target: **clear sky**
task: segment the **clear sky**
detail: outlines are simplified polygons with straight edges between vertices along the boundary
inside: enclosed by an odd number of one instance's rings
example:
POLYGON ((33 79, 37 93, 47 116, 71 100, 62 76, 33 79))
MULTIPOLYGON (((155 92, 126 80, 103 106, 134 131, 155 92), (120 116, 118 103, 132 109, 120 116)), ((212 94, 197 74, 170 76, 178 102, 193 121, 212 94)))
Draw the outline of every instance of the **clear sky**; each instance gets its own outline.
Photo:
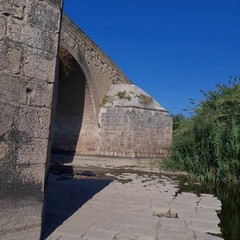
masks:
POLYGON ((65 0, 64 11, 121 69, 128 77, 135 84, 147 92, 164 107, 174 114, 181 113, 183 109, 191 106, 189 99, 202 100, 201 90, 206 91, 214 89, 215 84, 228 82, 230 76, 240 76, 240 0, 65 0))

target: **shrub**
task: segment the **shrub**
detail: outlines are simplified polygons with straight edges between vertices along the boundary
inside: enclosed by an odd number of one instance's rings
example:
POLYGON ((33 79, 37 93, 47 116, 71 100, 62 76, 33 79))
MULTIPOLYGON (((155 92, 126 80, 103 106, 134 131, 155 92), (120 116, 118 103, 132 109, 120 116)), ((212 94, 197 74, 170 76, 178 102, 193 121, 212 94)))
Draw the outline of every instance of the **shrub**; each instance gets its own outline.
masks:
POLYGON ((202 179, 207 179, 219 181, 226 179, 230 179, 240 170, 240 107, 240 84, 236 82, 228 85, 217 85, 215 90, 204 94, 205 100, 196 105, 194 109, 195 115, 192 117, 181 121, 178 127, 174 131, 171 159, 179 169, 188 171, 189 173, 202 179))

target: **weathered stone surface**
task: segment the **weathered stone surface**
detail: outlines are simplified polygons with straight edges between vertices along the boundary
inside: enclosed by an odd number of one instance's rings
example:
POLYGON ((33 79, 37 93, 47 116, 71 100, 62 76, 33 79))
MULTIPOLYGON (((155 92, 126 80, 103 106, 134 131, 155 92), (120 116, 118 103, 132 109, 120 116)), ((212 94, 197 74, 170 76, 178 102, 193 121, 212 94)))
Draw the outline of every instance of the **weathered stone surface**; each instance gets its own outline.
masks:
POLYGON ((25 166, 32 164, 36 165, 39 164, 43 165, 46 164, 46 157, 43 155, 39 155, 39 153, 44 152, 46 148, 47 150, 48 144, 48 140, 46 139, 34 139, 28 144, 22 144, 18 149, 17 163, 21 165, 27 165, 25 166))
POLYGON ((55 77, 55 70, 57 59, 57 53, 60 23, 60 10, 62 1, 34 1, 36 7, 40 9, 42 6, 44 11, 40 11, 41 19, 45 19, 45 24, 41 26, 36 22, 39 21, 37 12, 31 17, 29 12, 33 13, 33 9, 29 9, 31 4, 33 4, 33 0, 0 0, 0 110, 1 114, 0 121, 0 207, 1 211, 0 218, 0 239, 8 240, 19 239, 27 239, 36 240, 40 238, 40 234, 44 187, 47 157, 49 145, 48 141, 52 103, 53 84, 55 77))
POLYGON ((1 88, 0 97, 2 100, 3 101, 7 99, 8 101, 6 102, 15 104, 19 103, 20 94, 19 85, 19 77, 13 76, 15 75, 11 75, 1 72, 0 73, 0 82, 1 88))
POLYGON ((25 43, 27 45, 33 48, 42 49, 43 49, 44 45, 44 30, 37 28, 31 27, 27 25, 23 27, 21 37, 21 41, 25 43))
POLYGON ((38 49, 48 51, 52 53, 56 52, 57 50, 56 42, 58 39, 57 40, 57 36, 54 32, 54 34, 48 31, 44 31, 44 29, 38 28, 34 28, 27 25, 28 26, 24 26, 22 30, 21 41, 25 43, 27 46, 38 49))
POLYGON ((24 17, 24 9, 26 1, 27 0, 8 0, 10 1, 5 0, 1 0, 0 3, 0 12, 1 12, 6 15, 10 15, 16 18, 23 19, 24 17))
POLYGON ((54 60, 49 60, 39 55, 27 55, 24 63, 24 67, 23 71, 24 75, 31 78, 35 78, 41 80, 50 82, 54 82, 55 71, 56 63, 54 60))
POLYGON ((53 6, 58 9, 59 8, 61 8, 62 4, 63 1, 61 0, 45 0, 45 2, 46 2, 52 6, 53 6))
MULTIPOLYGON (((39 238, 40 226, 38 227, 31 228, 31 231, 27 230, 23 231, 21 231, 17 233, 8 234, 3 236, 3 240, 14 240, 12 239, 24 240, 28 239, 35 240, 39 240, 39 238)), ((1 240, 1 236, 0 238, 1 240)))
POLYGON ((7 156, 9 152, 9 147, 6 143, 2 142, 0 142, 0 160, 7 156))
POLYGON ((19 130, 25 132, 29 137, 47 139, 49 135, 50 120, 51 116, 51 109, 32 107, 34 106, 21 106, 19 109, 18 116, 19 117, 15 119, 15 124, 17 125, 19 130))
POLYGON ((0 102, 0 109, 1 113, 0 124, 0 136, 3 136, 5 134, 9 131, 10 131, 12 124, 14 120, 14 117, 16 113, 17 107, 8 103, 2 102, 0 102))
POLYGON ((26 239, 39 240, 40 235, 41 221, 42 204, 34 200, 32 196, 27 195, 24 193, 23 195, 19 194, 15 196, 15 199, 11 198, 8 198, 8 201, 3 201, 3 199, 0 200, 1 214, 2 214, 1 219, 1 225, 0 238, 1 240, 26 239))
POLYGON ((35 28, 47 29, 49 33, 49 31, 59 32, 59 28, 57 24, 55 23, 58 23, 59 19, 60 12, 56 9, 46 4, 42 4, 37 0, 27 1, 26 12, 27 20, 29 24, 35 28))
POLYGON ((118 85, 113 85, 107 94, 101 108, 99 115, 100 139, 100 155, 104 155, 122 157, 143 157, 154 158, 164 156, 166 156, 171 145, 172 135, 172 120, 168 115, 167 111, 157 103, 148 95, 142 90, 133 85, 125 84, 120 84, 118 85), (142 102, 145 97, 147 102, 142 102))
POLYGON ((0 16, 0 39, 5 35, 6 31, 6 27, 7 23, 6 18, 5 16, 0 16))
POLYGON ((129 108, 133 107, 135 108, 146 109, 165 112, 169 112, 165 109, 158 103, 149 95, 144 91, 135 85, 133 84, 113 84, 107 93, 106 97, 105 98, 102 102, 101 106, 106 108, 109 107, 120 107, 129 108))
POLYGON ((24 20, 12 17, 10 17, 8 18, 7 27, 7 31, 6 35, 11 39, 18 42, 21 42, 21 34, 19 34, 22 30, 24 26, 23 21, 24 20))
POLYGON ((22 56, 23 52, 20 45, 11 41, 7 38, 4 38, 2 42, 0 42, 0 71, 6 71, 11 72, 15 74, 19 74, 20 72, 22 56))
POLYGON ((21 79, 20 86, 20 103, 24 105, 27 105, 41 107, 51 108, 52 104, 53 84, 53 83, 44 82, 39 80, 34 79, 25 77, 21 79))
MULTIPOLYGON (((42 194, 44 192, 44 188, 45 174, 46 164, 35 164, 31 163, 31 165, 27 164, 18 164, 16 169, 16 173, 19 177, 19 179, 22 183, 23 184, 31 184, 35 185, 39 184, 41 187, 42 194)), ((24 156, 25 158, 25 155, 24 156)), ((43 198, 42 199, 43 201, 43 198)))

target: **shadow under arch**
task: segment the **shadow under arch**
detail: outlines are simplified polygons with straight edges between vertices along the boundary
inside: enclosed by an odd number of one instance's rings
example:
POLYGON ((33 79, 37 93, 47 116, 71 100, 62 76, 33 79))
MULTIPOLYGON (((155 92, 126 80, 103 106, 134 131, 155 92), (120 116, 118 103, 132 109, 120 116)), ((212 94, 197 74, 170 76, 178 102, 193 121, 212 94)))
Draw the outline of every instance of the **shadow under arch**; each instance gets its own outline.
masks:
MULTIPOLYGON (((77 211, 96 194, 106 187, 114 181, 110 179, 103 179, 96 177, 88 177, 81 179, 77 179, 70 175, 72 174, 64 174, 58 175, 51 173, 48 177, 48 185, 46 193, 45 206, 45 212, 42 225, 41 240, 50 239, 55 239, 50 236, 53 232, 77 211)), ((84 178, 84 172, 82 175, 84 178)))
MULTIPOLYGON (((89 117, 89 113, 84 113, 84 108, 88 108, 89 94, 89 89, 87 85, 87 79, 80 65, 69 51, 60 46, 59 55, 59 78, 58 83, 55 116, 53 120, 52 153, 51 162, 53 165, 53 158, 56 164, 61 168, 61 163, 72 162, 74 155, 77 151, 77 146, 79 142, 79 138, 82 127, 84 128, 84 116, 89 117), (56 158, 52 155, 60 155, 60 160, 56 158)), ((79 179, 74 176, 72 166, 64 167, 57 171, 54 166, 48 173, 45 191, 44 208, 42 218, 41 240, 49 239, 50 235, 65 221, 69 218, 85 204, 89 200, 96 194, 111 183, 112 179, 102 179, 89 175, 91 171, 85 171, 79 175, 83 176, 79 179)), ((92 111, 92 107, 86 110, 92 111)))
POLYGON ((71 157, 67 157, 67 162, 71 162, 73 156, 76 151, 78 141, 80 133, 82 126, 84 110, 84 105, 86 90, 86 77, 80 65, 70 53, 64 48, 60 46, 59 57, 59 78, 57 96, 57 101, 53 127, 52 154, 67 154, 71 157))

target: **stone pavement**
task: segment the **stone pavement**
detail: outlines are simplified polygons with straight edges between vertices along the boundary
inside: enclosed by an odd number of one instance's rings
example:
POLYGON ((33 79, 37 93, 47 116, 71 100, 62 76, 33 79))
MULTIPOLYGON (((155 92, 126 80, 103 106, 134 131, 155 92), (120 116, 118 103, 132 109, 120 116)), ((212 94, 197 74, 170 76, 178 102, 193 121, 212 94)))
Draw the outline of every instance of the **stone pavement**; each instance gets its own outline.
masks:
POLYGON ((75 179, 67 175, 62 177, 66 179, 61 181, 60 176, 51 174, 49 180, 49 194, 51 194, 51 185, 55 189, 58 184, 58 192, 54 193, 56 198, 47 209, 45 239, 52 240, 75 240, 79 239, 86 240, 185 240, 196 239, 201 240, 222 239, 210 234, 221 234, 220 230, 218 226, 219 221, 216 211, 221 209, 221 202, 216 198, 208 194, 203 194, 199 196, 192 193, 184 193, 178 194, 178 183, 165 176, 160 176, 156 174, 123 173, 116 177, 109 173, 104 176, 109 179, 102 179, 91 178, 91 173, 89 179, 75 179), (65 198, 64 202, 60 203, 61 193, 65 198), (54 220, 61 218, 54 226, 54 220), (69 189, 68 194, 65 194, 64 189, 69 189), (70 202, 77 206, 67 206, 70 202), (58 212, 54 209, 59 203, 58 212), (67 215, 67 210, 72 209, 67 215), (61 219, 62 210, 64 217, 61 219), (70 188, 75 184, 75 188, 70 188), (58 214, 57 218, 53 214, 58 214), (49 226, 53 226, 52 230, 49 226))

